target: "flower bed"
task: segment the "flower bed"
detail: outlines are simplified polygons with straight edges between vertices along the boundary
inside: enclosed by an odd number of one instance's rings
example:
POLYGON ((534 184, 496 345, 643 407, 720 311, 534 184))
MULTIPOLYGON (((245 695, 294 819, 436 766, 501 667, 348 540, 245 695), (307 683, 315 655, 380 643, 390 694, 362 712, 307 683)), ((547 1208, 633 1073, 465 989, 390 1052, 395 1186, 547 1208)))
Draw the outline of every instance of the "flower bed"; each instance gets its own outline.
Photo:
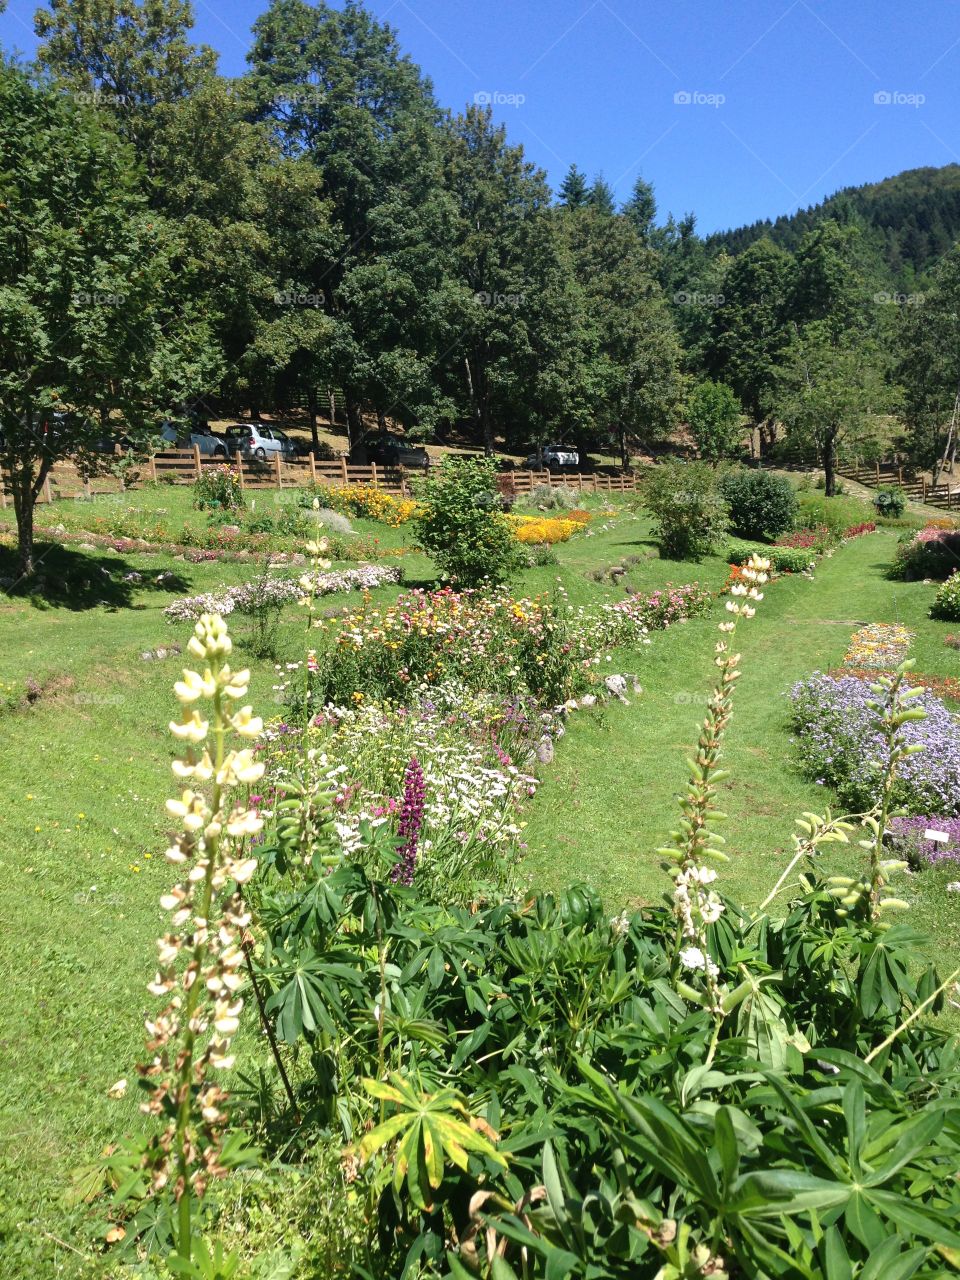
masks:
MULTIPOLYGON (((267 577, 208 593, 180 599, 165 608, 164 615, 171 622, 195 621, 205 613, 214 613, 224 617, 234 612, 251 613, 261 608, 281 607, 285 604, 297 602, 307 597, 303 581, 278 577, 267 577)), ((359 568, 336 570, 312 575, 313 595, 320 595, 357 590, 371 590, 386 584, 400 582, 400 570, 394 567, 362 564, 359 568)))
POLYGON ((890 827, 891 845, 917 869, 932 866, 960 863, 960 818, 956 817, 928 816, 898 817, 891 820, 890 827), (946 840, 927 837, 927 832, 947 836, 946 840))
MULTIPOLYGON (((526 545, 551 545, 569 540, 572 536, 583 528, 586 522, 581 519, 575 519, 571 516, 558 517, 511 515, 508 518, 513 526, 516 539, 526 545)), ((588 521, 590 517, 588 513, 581 513, 587 516, 588 521)))
POLYGON ((898 546, 894 569, 896 575, 906 580, 913 580, 929 578, 941 580, 947 579, 960 565, 960 532, 953 527, 945 528, 940 524, 929 524, 922 529, 904 538, 898 546))
POLYGON ((321 782, 332 790, 337 835, 344 853, 362 857, 372 833, 395 835, 404 840, 404 862, 397 864, 406 884, 415 876, 419 893, 441 890, 447 899, 456 898, 458 882, 464 886, 464 897, 475 895, 477 882, 504 887, 510 882, 521 851, 522 810, 538 788, 532 769, 537 743, 556 726, 556 719, 523 702, 476 694, 452 680, 435 688, 413 691, 406 707, 369 704, 325 706, 303 729, 269 725, 260 741, 257 757, 265 762, 271 789, 261 799, 261 814, 269 821, 276 792, 290 782, 310 788, 321 782), (413 800, 420 805, 419 822, 413 824, 413 800))
MULTIPOLYGON (((617 622, 627 619, 638 631, 665 629, 674 624, 705 613, 710 607, 713 597, 710 591, 697 582, 677 586, 670 584, 647 595, 635 594, 627 599, 606 607, 606 612, 617 622)), ((616 627, 607 637, 607 644, 613 644, 621 641, 616 627)))
POLYGON ((852 637, 843 661, 845 667, 861 668, 879 671, 887 671, 897 667, 906 657, 914 636, 913 632, 899 624, 876 623, 860 629, 852 637))
MULTIPOLYGON (((819 783, 834 787, 844 804, 855 809, 868 808, 876 801, 878 781, 885 766, 887 747, 877 728, 876 713, 870 704, 875 698, 869 681, 853 675, 831 676, 817 673, 791 689, 792 720, 801 768, 819 783)), ((907 722, 902 729, 905 742, 924 748, 901 761, 893 788, 892 803, 912 814, 935 812, 960 814, 960 724, 938 696, 927 690, 912 704, 925 710, 925 719, 907 722)))
POLYGON ((506 592, 456 591, 446 588, 430 592, 419 590, 404 594, 392 606, 364 605, 344 617, 315 623, 324 633, 314 658, 310 695, 316 706, 329 701, 347 701, 355 690, 378 699, 405 699, 411 688, 457 678, 469 688, 514 696, 530 695, 547 705, 561 704, 596 681, 593 668, 599 664, 598 645, 603 643, 602 616, 570 609, 562 592, 556 598, 514 599, 506 592))
MULTIPOLYGON (((323 486, 322 493, 324 504, 332 510, 348 515, 368 518, 391 527, 398 527, 412 519, 419 510, 418 503, 412 499, 394 497, 377 486, 369 484, 350 484, 338 486, 323 486)), ((308 498, 313 501, 313 493, 308 498)))

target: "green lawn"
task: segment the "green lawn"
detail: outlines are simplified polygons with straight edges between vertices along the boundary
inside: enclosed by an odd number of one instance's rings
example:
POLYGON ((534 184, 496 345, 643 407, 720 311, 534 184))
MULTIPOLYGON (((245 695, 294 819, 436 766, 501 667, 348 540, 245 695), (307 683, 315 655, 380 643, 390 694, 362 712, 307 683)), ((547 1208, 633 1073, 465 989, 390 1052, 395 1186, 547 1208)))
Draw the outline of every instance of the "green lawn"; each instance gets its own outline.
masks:
MULTIPOLYGON (((942 642, 951 625, 926 617, 934 588, 922 583, 897 583, 886 577, 897 535, 884 529, 849 543, 820 565, 814 581, 787 577, 769 585, 756 617, 737 632, 744 665, 725 757, 732 777, 723 785, 731 865, 723 872, 725 891, 749 904, 764 899, 791 854, 792 818, 808 808, 818 812, 831 801, 822 788, 802 778, 789 741, 787 690, 804 675, 839 665, 853 630, 868 622, 903 622, 917 633, 912 652, 920 672, 941 675, 957 674, 957 653, 942 642)), ((594 882, 612 907, 626 901, 655 901, 665 888, 656 849, 666 843, 686 776, 684 760, 694 746, 706 696, 713 679, 712 650, 719 616, 717 611, 655 635, 636 667, 645 690, 629 709, 613 703, 598 714, 580 712, 530 811, 528 867, 534 886, 556 887, 576 878, 594 882)), ((912 886, 920 907, 915 920, 935 937, 945 963, 960 964, 960 902, 942 893, 948 872, 928 872, 912 886)), ((708 562, 699 572, 703 581, 716 582, 716 565, 708 562)), ((662 562, 652 562, 649 572, 664 571, 662 562)))
MULTIPOLYGON (((140 1125, 135 1100, 108 1102, 106 1088, 121 1075, 133 1077, 161 913, 156 902, 170 875, 162 860, 173 743, 164 727, 175 709, 171 691, 178 660, 142 662, 140 651, 188 637, 187 627, 169 627, 160 612, 171 599, 248 577, 250 564, 185 562, 168 555, 80 551, 73 549, 49 552, 48 571, 76 585, 72 607, 47 607, 0 595, 0 872, 0 975, 6 995, 0 1020, 0 1273, 43 1276, 100 1275, 96 1260, 83 1270, 100 1215, 68 1200, 72 1172, 95 1158, 109 1140, 140 1125), (30 707, 4 712, 3 689, 31 681, 42 691, 30 707), (163 569, 176 574, 175 584, 149 585, 163 569), (121 582, 133 570, 144 582, 121 582)), ((663 887, 654 851, 666 833, 709 680, 718 611, 711 615, 657 635, 640 653, 616 656, 610 669, 637 671, 646 691, 631 706, 576 713, 528 813, 529 875, 538 887, 589 878, 612 906, 656 897, 663 887)), ((904 621, 918 632, 914 653, 923 672, 951 674, 957 655, 942 644, 949 625, 926 619, 931 586, 891 583, 885 576, 896 535, 884 532, 859 539, 822 564, 815 581, 787 578, 772 585, 756 619, 742 627, 744 673, 729 742, 728 834, 734 859, 724 883, 727 891, 756 903, 773 882, 783 862, 795 812, 824 805, 829 797, 797 775, 785 726, 785 690, 805 673, 838 663, 855 626, 872 621, 904 621)), ((621 508, 612 521, 598 514, 589 532, 556 549, 559 563, 527 571, 519 585, 526 592, 553 590, 559 578, 574 604, 622 597, 625 586, 588 579, 587 573, 627 563, 627 582, 637 590, 696 578, 716 588, 727 574, 719 558, 695 567, 658 560, 646 521, 621 508)), ((932 930, 943 955, 960 951, 960 910, 942 890, 945 877, 930 873, 914 883, 918 922, 932 930)), ((152 521, 166 502, 168 519, 197 519, 180 491, 148 490, 132 501, 152 521)), ((253 667, 252 702, 265 716, 274 711, 273 662, 253 659, 241 649, 241 660, 253 667)), ((291 610, 278 639, 282 658, 300 658, 305 646, 302 616, 291 610)), ((432 567, 421 555, 400 560, 409 581, 429 581, 432 567)), ((63 503, 50 513, 82 526, 83 504, 63 503)), ((395 545, 408 534, 354 522, 395 545)), ((251 1035, 244 1052, 248 1063, 263 1051, 251 1035)), ((358 597, 335 596, 330 605, 349 604, 358 597)))

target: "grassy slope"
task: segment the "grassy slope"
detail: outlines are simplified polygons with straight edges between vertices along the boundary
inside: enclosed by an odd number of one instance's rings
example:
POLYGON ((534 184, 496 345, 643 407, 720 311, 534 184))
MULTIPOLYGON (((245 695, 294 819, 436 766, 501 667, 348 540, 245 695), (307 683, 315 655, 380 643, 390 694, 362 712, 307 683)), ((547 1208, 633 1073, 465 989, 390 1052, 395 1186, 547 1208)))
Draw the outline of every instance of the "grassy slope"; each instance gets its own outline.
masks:
MULTIPOLYGON (((24 601, 0 603, 0 684, 35 678, 46 690, 33 709, 0 716, 5 748, 0 755, 0 973, 7 996, 0 1014, 0 1243, 10 1275, 78 1275, 81 1263, 54 1235, 84 1250, 95 1223, 83 1209, 65 1205, 70 1170, 94 1158, 109 1139, 140 1124, 134 1100, 111 1104, 104 1091, 117 1076, 130 1075, 142 1043, 140 1021, 161 913, 155 903, 170 874, 156 855, 164 846, 164 800, 170 792, 168 721, 177 662, 143 663, 139 651, 184 636, 166 625, 158 612, 172 597, 249 576, 248 565, 175 563, 164 557, 73 554, 89 569, 87 599, 97 596, 101 563, 154 573, 171 567, 184 581, 176 593, 135 588, 114 607, 39 610, 24 601)), ((539 885, 590 877, 612 904, 658 893, 654 850, 668 825, 671 800, 682 781, 682 751, 694 740, 697 706, 708 680, 716 615, 655 636, 652 646, 615 664, 641 673, 647 691, 635 706, 577 716, 529 816, 530 872, 539 885)), ((734 775, 729 804, 734 861, 729 886, 753 901, 774 876, 793 812, 825 800, 818 789, 800 781, 790 767, 781 693, 795 677, 839 660, 853 626, 862 621, 905 620, 922 632, 916 648, 922 670, 949 673, 956 657, 941 644, 947 626, 923 618, 930 587, 890 585, 882 576, 894 535, 880 534, 861 540, 824 565, 816 583, 789 579, 773 586, 761 614, 744 632, 745 676, 730 746, 734 775)), ((629 577, 637 589, 697 578, 718 587, 726 572, 720 559, 695 568, 656 560, 645 521, 625 516, 558 549, 561 563, 525 574, 524 590, 549 590, 560 577, 575 604, 622 595, 622 588, 588 581, 585 571, 640 556, 629 577)), ((958 942, 949 899, 920 913, 949 948, 958 942)), ((252 698, 258 710, 270 711, 272 665, 253 660, 252 698)), ((283 630, 285 657, 303 654, 303 621, 294 614, 283 630)), ((185 516, 184 498, 159 492, 136 500, 170 508, 171 518, 185 516)), ((413 555, 402 562, 409 579, 426 579, 429 562, 413 555)))
MULTIPOLYGON (((957 655, 942 642, 951 625, 926 618, 933 588, 922 583, 893 583, 885 576, 895 543, 894 533, 881 531, 852 542, 819 567, 815 583, 801 578, 782 579, 771 585, 755 619, 741 627, 738 638, 744 666, 725 758, 732 777, 723 785, 731 866, 724 873, 725 890, 749 904, 762 900, 789 857, 792 817, 805 809, 821 810, 830 800, 820 787, 801 778, 790 748, 785 691, 811 671, 839 665, 853 630, 868 622, 903 622, 918 633, 912 652, 920 672, 945 675, 957 673, 957 655)), ((684 758, 694 746, 706 692, 713 678, 712 655, 717 612, 656 635, 640 666, 645 691, 633 707, 611 706, 598 715, 583 715, 543 784, 526 833, 529 846, 528 867, 535 885, 556 887, 574 878, 592 880, 612 906, 627 900, 654 901, 665 887, 655 849, 665 843, 676 812, 675 797, 685 783, 684 758)), ((929 872, 922 878, 916 922, 930 929, 946 962, 960 953, 960 911, 941 891, 950 874, 929 872)))

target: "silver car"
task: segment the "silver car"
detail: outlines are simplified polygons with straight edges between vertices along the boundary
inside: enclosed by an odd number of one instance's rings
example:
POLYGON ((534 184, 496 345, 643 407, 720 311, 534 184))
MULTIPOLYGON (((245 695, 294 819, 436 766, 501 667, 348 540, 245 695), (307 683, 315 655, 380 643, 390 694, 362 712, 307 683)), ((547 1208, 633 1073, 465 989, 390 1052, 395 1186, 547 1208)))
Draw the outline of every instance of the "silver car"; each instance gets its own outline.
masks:
POLYGON ((283 460, 294 459, 297 455, 296 445, 284 432, 261 423, 231 425, 227 428, 226 435, 227 449, 231 456, 239 455, 246 460, 264 461, 278 454, 283 460))
POLYGON ((208 428, 195 427, 190 429, 171 422, 166 422, 161 429, 161 436, 166 443, 173 448, 191 448, 196 445, 201 455, 226 459, 229 447, 227 442, 208 428))

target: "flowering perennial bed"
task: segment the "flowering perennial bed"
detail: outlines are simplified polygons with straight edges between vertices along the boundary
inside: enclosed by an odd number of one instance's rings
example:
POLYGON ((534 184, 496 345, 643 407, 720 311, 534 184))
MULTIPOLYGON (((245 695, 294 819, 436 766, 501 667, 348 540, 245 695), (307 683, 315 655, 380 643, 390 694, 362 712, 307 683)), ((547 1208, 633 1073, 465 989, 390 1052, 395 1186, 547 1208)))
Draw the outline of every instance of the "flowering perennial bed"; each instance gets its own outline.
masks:
MULTIPOLYGON (((250 613, 260 608, 278 607, 304 599, 306 595, 302 579, 267 577, 212 592, 180 599, 165 608, 164 615, 171 622, 195 621, 206 613, 228 616, 233 612, 250 613)), ((356 568, 336 570, 312 575, 313 594, 320 595, 357 590, 370 590, 386 584, 400 582, 400 570, 395 567, 378 565, 363 565, 356 568)))
MULTIPOLYGON (((868 808, 876 801, 879 779, 885 766, 887 747, 877 728, 875 709, 869 704, 876 698, 868 681, 852 675, 834 677, 818 673, 794 686, 791 693, 793 731, 803 769, 819 783, 833 786, 844 804, 854 809, 868 808)), ((960 814, 960 724, 940 698, 926 690, 912 705, 924 709, 926 719, 910 721, 903 726, 904 741, 924 749, 903 759, 898 768, 891 803, 911 814, 960 814)))
MULTIPOLYGON (((609 617, 615 620, 615 625, 627 619, 637 631, 665 629, 673 624, 704 613, 709 609, 713 598, 710 591, 697 582, 676 586, 670 583, 648 595, 636 594, 623 601, 604 607, 609 617)), ((628 636, 620 637, 615 629, 607 639, 608 644, 628 641, 628 636)))
POLYGON ((960 863, 960 817, 924 816, 898 817, 891 820, 890 827, 892 844, 918 867, 960 863), (946 836, 938 840, 937 836, 946 836))
POLYGON ((466 896, 478 880, 504 887, 513 875, 521 849, 522 810, 538 786, 532 771, 539 742, 563 731, 558 716, 538 711, 532 703, 479 694, 452 680, 436 687, 412 691, 408 706, 327 704, 303 729, 279 723, 266 728, 258 747, 272 790, 257 799, 263 817, 271 819, 276 793, 290 783, 309 790, 319 784, 332 790, 337 835, 344 852, 356 855, 369 843, 370 833, 395 834, 404 841, 396 877, 425 889, 432 885, 455 897, 457 880, 462 879, 466 896))
POLYGON ((572 513, 563 517, 512 515, 508 517, 513 526, 516 539, 526 545, 551 545, 569 540, 574 534, 583 529, 590 518, 589 513, 582 512, 575 519, 572 513))
POLYGON ((853 635, 843 660, 843 667, 861 668, 882 671, 894 669, 905 660, 914 636, 913 632, 900 624, 875 623, 860 629, 853 635))

